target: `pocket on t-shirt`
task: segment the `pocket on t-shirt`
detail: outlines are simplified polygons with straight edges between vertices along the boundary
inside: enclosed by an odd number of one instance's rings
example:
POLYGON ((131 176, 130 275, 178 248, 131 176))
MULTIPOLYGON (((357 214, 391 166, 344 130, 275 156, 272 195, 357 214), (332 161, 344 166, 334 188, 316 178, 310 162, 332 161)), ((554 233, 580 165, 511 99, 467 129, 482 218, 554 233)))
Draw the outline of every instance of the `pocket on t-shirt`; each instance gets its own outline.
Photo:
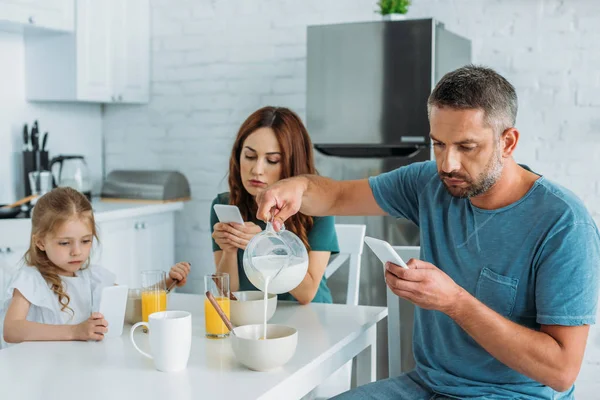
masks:
POLYGON ((475 296, 486 305, 498 313, 504 316, 511 316, 515 305, 518 284, 519 279, 499 274, 484 266, 481 272, 477 283, 475 296))

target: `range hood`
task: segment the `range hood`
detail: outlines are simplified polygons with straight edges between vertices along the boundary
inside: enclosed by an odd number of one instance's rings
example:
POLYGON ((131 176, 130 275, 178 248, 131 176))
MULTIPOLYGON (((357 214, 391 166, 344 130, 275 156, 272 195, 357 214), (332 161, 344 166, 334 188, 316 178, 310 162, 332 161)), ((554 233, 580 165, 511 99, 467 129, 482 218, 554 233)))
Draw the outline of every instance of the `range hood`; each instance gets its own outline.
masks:
POLYGON ((374 144, 370 143, 364 144, 314 144, 314 148, 319 152, 325 155, 329 156, 349 158, 394 158, 398 157, 409 158, 415 157, 422 150, 430 146, 427 144, 374 144))

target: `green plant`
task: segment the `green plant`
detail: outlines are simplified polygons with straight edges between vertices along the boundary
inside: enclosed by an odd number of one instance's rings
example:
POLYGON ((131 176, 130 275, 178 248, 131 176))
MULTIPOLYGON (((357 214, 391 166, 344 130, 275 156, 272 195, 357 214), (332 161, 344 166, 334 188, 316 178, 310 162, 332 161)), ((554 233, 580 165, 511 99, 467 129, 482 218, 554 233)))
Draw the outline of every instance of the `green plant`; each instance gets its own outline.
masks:
POLYGON ((408 12, 408 8, 411 4, 411 0, 380 0, 377 4, 379 7, 378 13, 382 15, 395 14, 405 14, 408 12))

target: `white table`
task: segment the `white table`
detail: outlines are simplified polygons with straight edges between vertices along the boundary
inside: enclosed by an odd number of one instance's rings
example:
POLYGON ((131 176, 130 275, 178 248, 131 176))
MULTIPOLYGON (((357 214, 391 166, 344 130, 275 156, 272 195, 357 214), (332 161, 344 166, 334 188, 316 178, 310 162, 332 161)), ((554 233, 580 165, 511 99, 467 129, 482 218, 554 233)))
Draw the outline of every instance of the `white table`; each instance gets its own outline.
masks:
MULTIPOLYGON (((318 304, 303 306, 288 302, 279 302, 274 316, 270 323, 284 324, 295 327, 299 333, 298 348, 293 358, 282 368, 268 372, 256 372, 247 369, 237 362, 232 352, 229 339, 213 340, 204 338, 203 295, 170 294, 168 309, 186 310, 192 313, 193 337, 191 354, 187 370, 176 373, 163 373, 155 370, 151 361, 136 352, 129 340, 129 326, 125 326, 123 336, 98 342, 31 342, 19 344, 0 351, 0 399, 22 399, 115 399, 134 398, 147 400, 186 399, 297 399, 308 393, 349 360, 357 356, 357 384, 363 384, 376 380, 376 323, 387 316, 387 307, 377 307, 318 304)), ((137 338, 141 349, 149 350, 148 337, 138 327, 137 338)))

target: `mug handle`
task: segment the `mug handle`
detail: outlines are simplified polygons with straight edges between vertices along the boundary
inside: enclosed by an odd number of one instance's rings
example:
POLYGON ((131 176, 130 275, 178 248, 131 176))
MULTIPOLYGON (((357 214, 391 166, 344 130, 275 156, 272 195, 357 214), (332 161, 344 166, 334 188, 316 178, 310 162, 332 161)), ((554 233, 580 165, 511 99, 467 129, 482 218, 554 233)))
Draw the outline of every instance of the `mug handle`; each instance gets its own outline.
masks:
POLYGON ((134 337, 134 332, 136 328, 140 326, 144 326, 149 329, 149 326, 147 322, 138 322, 131 327, 130 334, 130 339, 134 347, 137 351, 143 355, 148 358, 153 359, 153 357, 149 354, 143 351, 139 348, 135 342, 134 337))

